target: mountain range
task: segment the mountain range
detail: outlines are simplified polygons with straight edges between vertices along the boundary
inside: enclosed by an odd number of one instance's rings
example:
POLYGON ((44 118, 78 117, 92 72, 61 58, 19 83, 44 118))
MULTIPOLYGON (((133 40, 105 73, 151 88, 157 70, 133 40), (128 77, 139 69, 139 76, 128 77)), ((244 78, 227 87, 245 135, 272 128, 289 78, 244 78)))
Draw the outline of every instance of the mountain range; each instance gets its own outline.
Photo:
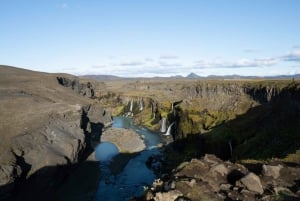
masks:
MULTIPOLYGON (((165 77, 152 77, 155 78, 165 78, 184 79, 219 79, 223 80, 230 79, 294 79, 298 79, 300 78, 300 74, 288 75, 267 76, 245 76, 233 74, 234 75, 217 75, 201 76, 195 73, 192 72, 185 76, 180 75, 165 77)), ((89 74, 91 75, 84 75, 80 77, 87 78, 97 80, 116 80, 132 78, 133 77, 124 77, 112 75, 104 75, 98 74, 100 75, 93 75, 89 74)))

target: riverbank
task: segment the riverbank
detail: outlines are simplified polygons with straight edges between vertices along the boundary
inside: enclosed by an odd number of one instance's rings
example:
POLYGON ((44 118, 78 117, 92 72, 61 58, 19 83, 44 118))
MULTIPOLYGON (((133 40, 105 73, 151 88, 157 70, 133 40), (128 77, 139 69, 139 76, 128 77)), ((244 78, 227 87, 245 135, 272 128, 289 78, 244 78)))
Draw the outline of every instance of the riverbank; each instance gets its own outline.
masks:
MULTIPOLYGON (((103 178, 100 171, 99 162, 96 158, 95 154, 96 150, 83 162, 79 166, 69 177, 65 182, 63 186, 58 190, 57 195, 57 199, 63 201, 80 201, 84 200, 89 201, 93 200, 93 198, 97 190, 98 185, 101 178, 103 178)), ((120 154, 116 155, 109 166, 112 174, 116 175, 120 173, 131 159, 139 154, 139 152, 143 151, 146 147, 144 140, 135 132, 129 129, 115 128, 112 127, 105 130, 102 134, 101 138, 101 142, 107 141, 113 143, 118 147, 120 154)))
POLYGON ((145 143, 141 136, 136 133, 135 131, 127 129, 119 128, 110 128, 106 130, 102 134, 101 138, 101 142, 105 142, 106 141, 110 142, 114 144, 118 147, 120 153, 126 153, 128 154, 135 153, 143 151, 146 147, 145 143))

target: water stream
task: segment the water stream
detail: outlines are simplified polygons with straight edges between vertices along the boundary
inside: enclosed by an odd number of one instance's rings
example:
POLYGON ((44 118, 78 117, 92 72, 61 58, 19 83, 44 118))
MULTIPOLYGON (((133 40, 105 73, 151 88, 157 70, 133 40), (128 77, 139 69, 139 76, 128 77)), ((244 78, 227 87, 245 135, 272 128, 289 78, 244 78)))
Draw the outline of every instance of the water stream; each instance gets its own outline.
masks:
MULTIPOLYGON (((126 201, 135 196, 139 196, 143 193, 144 189, 143 187, 152 184, 156 177, 152 170, 151 170, 146 166, 146 162, 149 157, 154 154, 159 154, 159 150, 157 148, 158 144, 161 143, 161 139, 157 134, 150 131, 144 128, 134 125, 131 119, 124 117, 115 117, 114 120, 113 127, 131 129, 135 130, 138 134, 143 136, 146 144, 146 150, 142 151, 141 153, 130 160, 120 174, 116 175, 111 174, 108 165, 110 160, 100 162, 100 166, 101 170, 103 176, 99 183, 98 190, 95 196, 94 201, 126 201)), ((114 147, 109 145, 108 144, 109 150, 115 151, 114 147)), ((98 155, 99 149, 96 149, 96 155, 98 155)), ((103 149, 99 151, 103 152, 103 149)), ((108 155, 111 153, 108 151, 108 155)), ((107 156, 103 156, 104 158, 107 156)))

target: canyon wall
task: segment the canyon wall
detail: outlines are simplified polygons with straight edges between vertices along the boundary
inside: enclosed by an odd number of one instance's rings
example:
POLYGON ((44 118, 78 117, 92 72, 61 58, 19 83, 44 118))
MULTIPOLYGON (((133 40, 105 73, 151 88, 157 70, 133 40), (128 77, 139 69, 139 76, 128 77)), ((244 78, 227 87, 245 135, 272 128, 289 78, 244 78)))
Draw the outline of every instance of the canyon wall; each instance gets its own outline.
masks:
POLYGON ((91 90, 95 88, 90 84, 82 84, 79 82, 73 82, 73 76, 41 73, 29 71, 11 67, 0 66, 0 105, 1 120, 0 125, 0 200, 54 200, 55 192, 78 164, 86 158, 93 149, 92 141, 99 141, 102 129, 112 123, 111 114, 96 102, 88 97, 93 97, 91 90), (69 87, 61 84, 69 81, 78 84, 69 87), (73 90, 79 87, 80 85, 80 91, 73 90), (61 77, 62 83, 57 77, 61 77), (81 93, 88 91, 88 93, 81 93))

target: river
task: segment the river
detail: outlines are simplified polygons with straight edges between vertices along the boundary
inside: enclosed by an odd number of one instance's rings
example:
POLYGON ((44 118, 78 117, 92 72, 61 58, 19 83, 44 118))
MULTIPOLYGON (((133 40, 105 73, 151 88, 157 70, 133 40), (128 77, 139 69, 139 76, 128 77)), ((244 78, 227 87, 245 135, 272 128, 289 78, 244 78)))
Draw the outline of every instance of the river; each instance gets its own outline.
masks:
MULTIPOLYGON (((144 191, 144 187, 152 184, 156 177, 152 170, 151 170, 146 166, 146 162, 149 156, 153 155, 160 154, 157 146, 161 143, 161 139, 159 135, 148 130, 142 127, 134 125, 132 119, 124 117, 115 117, 112 127, 121 128, 131 129, 135 131, 145 139, 146 149, 130 160, 125 167, 121 173, 117 175, 113 175, 110 171, 108 167, 110 160, 105 161, 100 163, 100 168, 103 175, 99 183, 98 189, 94 199, 94 201, 124 201, 129 200, 133 197, 142 195, 144 191)), ((110 150, 115 150, 113 144, 110 150)), ((104 146, 110 146, 108 143, 104 146)), ((97 148, 96 153, 97 155, 97 148)))

